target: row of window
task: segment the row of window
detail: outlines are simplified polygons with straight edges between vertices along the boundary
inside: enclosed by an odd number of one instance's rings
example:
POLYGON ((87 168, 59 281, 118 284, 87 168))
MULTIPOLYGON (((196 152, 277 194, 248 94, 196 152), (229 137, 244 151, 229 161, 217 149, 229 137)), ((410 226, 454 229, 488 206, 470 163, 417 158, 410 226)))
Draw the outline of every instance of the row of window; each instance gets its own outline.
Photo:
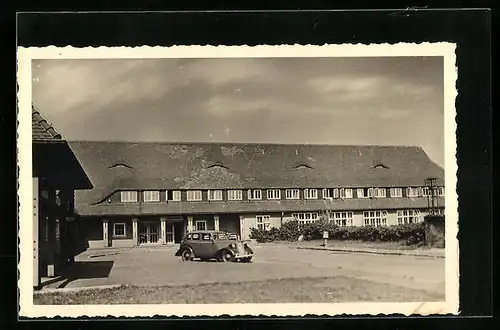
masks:
MULTIPOLYGON (((329 189, 322 189, 322 193, 323 199, 353 198, 353 188, 331 188, 329 189)), ((356 188, 356 194, 357 198, 383 198, 387 197, 387 189, 383 188, 356 188)), ((426 197, 431 195, 428 187, 410 187, 406 189, 406 197, 426 197)), ((121 202, 138 202, 138 191, 121 191, 121 202)), ((143 198, 144 202, 160 202, 160 191, 143 191, 143 198)), ((187 201, 202 201, 202 190, 187 190, 186 195, 187 201)), ((223 201, 223 190, 208 190, 208 200, 213 201, 223 201)), ((281 200, 281 189, 265 189, 267 199, 272 200, 281 200)), ((242 190, 227 190, 227 200, 243 200, 243 195, 242 190)), ((248 200, 262 200, 263 192, 261 189, 250 189, 248 192, 248 200)), ((300 199, 300 189, 285 189, 285 198, 291 200, 300 199)), ((181 201, 181 190, 167 191, 166 201, 181 201)), ((304 199, 318 199, 318 189, 303 189, 303 193, 304 199)), ((389 197, 403 197, 403 188, 389 188, 389 197)), ((433 195, 440 196, 444 196, 444 187, 437 187, 433 195)))
MULTIPOLYGON (((387 211, 382 210, 380 211, 367 211, 363 212, 363 226, 387 226, 387 211)), ((420 222, 420 218, 421 214, 419 210, 408 210, 397 210, 398 225, 416 223, 420 222)), ((331 212, 329 216, 329 221, 333 222, 338 226, 353 226, 353 211, 348 211, 346 212, 331 212)), ((302 225, 318 220, 318 212, 303 212, 301 213, 292 213, 292 217, 302 225)), ((271 219, 270 215, 256 215, 256 224, 258 229, 263 230, 269 230, 271 227, 271 219)), ((113 223, 113 237, 126 237, 126 227, 125 223, 113 223)), ((198 220, 194 222, 196 231, 203 231, 207 230, 207 222, 204 220, 198 220)))

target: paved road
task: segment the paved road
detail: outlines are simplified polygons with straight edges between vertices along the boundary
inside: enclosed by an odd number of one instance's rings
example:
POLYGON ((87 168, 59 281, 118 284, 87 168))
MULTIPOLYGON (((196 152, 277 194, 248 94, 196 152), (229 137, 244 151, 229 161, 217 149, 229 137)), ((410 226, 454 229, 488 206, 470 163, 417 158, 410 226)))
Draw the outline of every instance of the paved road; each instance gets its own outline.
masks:
POLYGON ((320 277, 345 276, 436 292, 444 294, 444 277, 445 259, 407 256, 359 254, 293 249, 286 246, 266 246, 255 248, 256 256, 252 263, 182 262, 179 258, 174 256, 175 248, 148 249, 128 249, 104 252, 99 256, 100 252, 85 253, 77 258, 75 277, 68 282, 64 283, 64 287, 71 287, 126 283, 136 285, 184 285, 214 282, 230 282, 285 278, 320 277))

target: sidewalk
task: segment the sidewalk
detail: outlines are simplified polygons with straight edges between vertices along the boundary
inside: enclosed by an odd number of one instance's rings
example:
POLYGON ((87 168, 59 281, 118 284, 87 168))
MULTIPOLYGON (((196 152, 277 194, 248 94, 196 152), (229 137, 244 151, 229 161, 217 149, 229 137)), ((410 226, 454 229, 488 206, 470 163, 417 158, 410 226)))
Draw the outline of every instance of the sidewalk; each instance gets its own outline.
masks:
POLYGON ((365 253, 369 254, 390 255, 418 256, 421 257, 445 258, 445 253, 444 249, 425 249, 403 250, 376 249, 372 248, 362 248, 348 247, 344 248, 334 247, 324 247, 320 246, 316 247, 310 246, 295 246, 296 249, 309 250, 320 250, 337 252, 354 253, 365 253))

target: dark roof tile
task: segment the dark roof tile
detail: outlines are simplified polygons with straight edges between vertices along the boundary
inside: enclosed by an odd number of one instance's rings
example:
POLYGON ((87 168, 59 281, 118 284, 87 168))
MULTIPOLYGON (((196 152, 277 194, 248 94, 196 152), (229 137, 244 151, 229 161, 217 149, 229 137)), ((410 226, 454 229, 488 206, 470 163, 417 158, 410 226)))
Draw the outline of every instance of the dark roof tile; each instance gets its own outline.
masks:
POLYGON ((62 137, 47 121, 33 106, 32 109, 32 141, 43 141, 58 140, 62 140, 62 137))
POLYGON ((92 204, 101 201, 114 191, 122 189, 214 189, 289 188, 368 187, 423 186, 427 177, 439 177, 438 184, 443 184, 444 170, 431 161, 421 147, 393 146, 266 144, 234 143, 174 143, 152 142, 69 142, 68 143, 95 187, 91 190, 77 192, 76 197, 77 203, 92 204), (372 166, 382 162, 388 168, 376 168, 372 166), (114 167, 118 163, 127 165, 114 167), (218 163, 224 166, 210 166, 218 163), (295 167, 306 163, 309 167, 305 166, 295 167))

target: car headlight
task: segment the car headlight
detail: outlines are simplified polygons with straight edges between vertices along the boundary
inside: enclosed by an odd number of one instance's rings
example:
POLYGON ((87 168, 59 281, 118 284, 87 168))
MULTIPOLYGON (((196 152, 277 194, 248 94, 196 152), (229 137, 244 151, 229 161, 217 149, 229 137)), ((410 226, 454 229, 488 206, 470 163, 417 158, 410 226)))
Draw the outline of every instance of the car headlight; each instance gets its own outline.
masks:
POLYGON ((232 249, 236 248, 236 245, 233 243, 231 243, 230 246, 230 248, 234 248, 232 249))

